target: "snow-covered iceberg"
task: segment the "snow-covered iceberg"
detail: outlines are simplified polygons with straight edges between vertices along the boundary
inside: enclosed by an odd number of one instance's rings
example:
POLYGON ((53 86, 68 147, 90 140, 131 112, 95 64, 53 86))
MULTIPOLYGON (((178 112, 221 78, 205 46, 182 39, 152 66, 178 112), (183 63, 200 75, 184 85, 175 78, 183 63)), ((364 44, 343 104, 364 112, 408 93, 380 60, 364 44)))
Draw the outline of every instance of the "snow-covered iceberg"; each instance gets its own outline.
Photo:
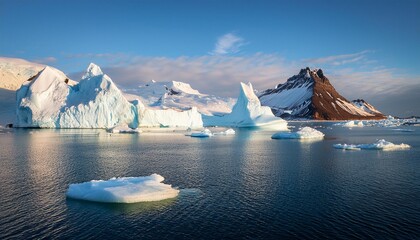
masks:
POLYGON ((124 89, 125 94, 127 99, 136 98, 141 100, 146 106, 155 108, 166 109, 188 110, 195 106, 199 113, 209 115, 218 115, 230 113, 233 105, 234 105, 234 99, 221 97, 207 94, 200 93, 198 90, 194 89, 187 83, 175 81, 161 82, 152 80, 146 84, 142 85, 137 88, 131 89, 124 89))
POLYGON ((174 109, 167 109, 163 110, 159 109, 149 109, 143 106, 142 107, 138 107, 139 127, 181 127, 198 128, 203 126, 202 115, 198 112, 196 107, 192 107, 191 109, 182 111, 174 109))
POLYGON ((70 198, 90 201, 110 203, 132 203, 141 202, 158 201, 175 197, 179 194, 179 189, 174 189, 170 185, 162 183, 165 178, 157 174, 153 174, 145 177, 130 177, 112 178, 108 180, 93 180, 89 182, 74 184, 70 184, 66 195, 70 198))
POLYGON ((205 126, 219 126, 242 127, 264 127, 269 126, 278 129, 278 130, 287 129, 287 122, 279 117, 275 117, 269 107, 262 106, 258 98, 255 94, 251 83, 247 84, 241 83, 240 93, 236 103, 233 107, 232 112, 223 116, 203 116, 203 121, 205 126))
POLYGON ((16 126, 21 127, 64 128, 103 128, 110 129, 120 125, 126 125, 133 129, 139 127, 203 127, 201 114, 195 108, 185 111, 168 109, 164 110, 158 110, 145 107, 143 103, 139 100, 128 101, 125 96, 112 81, 110 77, 103 73, 99 67, 91 63, 81 81, 77 84, 69 84, 69 80, 64 73, 52 68, 47 67, 43 70, 32 80, 25 83, 17 92, 17 121, 16 126))
POLYGON ((381 139, 377 141, 377 142, 369 144, 334 144, 333 147, 338 149, 351 150, 358 150, 362 149, 373 150, 396 150, 409 149, 410 145, 402 143, 400 144, 395 144, 387 141, 383 139, 381 139))
POLYGON ((324 138, 324 134, 321 132, 315 129, 309 127, 305 127, 295 132, 280 132, 273 134, 271 138, 274 139, 320 139, 324 138))

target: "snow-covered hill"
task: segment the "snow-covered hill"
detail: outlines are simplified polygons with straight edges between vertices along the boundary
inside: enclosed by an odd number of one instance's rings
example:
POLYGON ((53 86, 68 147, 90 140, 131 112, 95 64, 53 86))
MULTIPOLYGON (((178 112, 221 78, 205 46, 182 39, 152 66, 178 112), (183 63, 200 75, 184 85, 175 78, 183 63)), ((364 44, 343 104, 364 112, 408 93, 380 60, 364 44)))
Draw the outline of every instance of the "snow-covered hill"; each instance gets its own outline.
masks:
POLYGON ((275 115, 291 119, 296 118, 316 119, 325 120, 339 120, 362 119, 383 119, 385 116, 369 104, 362 100, 360 101, 350 102, 338 93, 332 85, 321 69, 312 70, 308 68, 300 70, 299 74, 290 78, 283 84, 278 84, 275 89, 270 89, 263 91, 258 95, 262 105, 270 107, 275 115))
POLYGON ((196 106, 200 113, 207 115, 222 115, 231 112, 232 107, 236 99, 219 97, 213 95, 203 94, 191 87, 190 84, 176 81, 164 82, 157 82, 152 80, 151 82, 134 89, 123 89, 127 99, 140 98, 145 105, 156 108, 165 109, 173 109, 186 110, 196 106))

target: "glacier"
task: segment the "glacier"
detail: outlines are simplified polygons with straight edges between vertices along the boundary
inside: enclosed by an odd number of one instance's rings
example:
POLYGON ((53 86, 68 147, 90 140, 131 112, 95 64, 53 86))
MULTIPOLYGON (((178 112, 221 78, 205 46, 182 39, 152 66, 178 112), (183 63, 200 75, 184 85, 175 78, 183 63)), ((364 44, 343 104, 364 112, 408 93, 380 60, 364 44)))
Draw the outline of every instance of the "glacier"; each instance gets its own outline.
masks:
POLYGON ((142 177, 130 177, 112 178, 108 180, 93 180, 89 182, 70 184, 66 194, 68 198, 90 201, 109 203, 130 203, 143 202, 158 201, 175 197, 179 194, 179 190, 171 187, 171 185, 162 183, 165 178, 158 174, 151 174, 153 175, 142 177))
POLYGON ((255 94, 251 83, 247 84, 243 83, 240 83, 240 91, 239 96, 235 105, 234 105, 231 113, 221 116, 203 116, 203 121, 205 126, 214 126, 237 127, 269 127, 274 128, 278 130, 287 130, 287 122, 279 117, 274 116, 270 108, 266 106, 261 106, 260 100, 258 98, 255 94))

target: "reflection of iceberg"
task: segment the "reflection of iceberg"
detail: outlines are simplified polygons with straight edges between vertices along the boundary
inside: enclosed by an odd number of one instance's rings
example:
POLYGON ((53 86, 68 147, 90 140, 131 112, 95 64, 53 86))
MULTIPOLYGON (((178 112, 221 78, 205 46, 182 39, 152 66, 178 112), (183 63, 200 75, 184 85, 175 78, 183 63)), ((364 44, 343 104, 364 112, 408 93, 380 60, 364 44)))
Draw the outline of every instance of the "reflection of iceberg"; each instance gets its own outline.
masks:
POLYGON ((162 183, 164 179, 163 177, 157 174, 153 174, 146 177, 133 177, 113 178, 107 181, 99 180, 95 180, 78 184, 70 184, 67 194, 69 198, 98 202, 119 203, 130 203, 141 202, 158 201, 176 197, 180 190, 174 189, 170 185, 162 183))
POLYGON ((321 132, 315 129, 309 127, 305 127, 296 132, 279 132, 274 134, 271 138, 274 139, 322 139, 324 136, 325 135, 321 132))
POLYGON ((279 130, 283 129, 287 129, 287 122, 279 117, 275 117, 269 107, 262 106, 258 98, 254 93, 252 85, 248 84, 241 83, 240 94, 236 103, 233 108, 231 113, 223 116, 203 116, 203 121, 205 126, 221 126, 244 127, 260 127, 267 126, 274 127, 279 130))
POLYGON ((383 139, 381 139, 374 143, 370 144, 334 144, 333 147, 338 149, 351 150, 369 149, 374 150, 396 150, 409 149, 410 145, 402 143, 400 144, 394 144, 383 139))

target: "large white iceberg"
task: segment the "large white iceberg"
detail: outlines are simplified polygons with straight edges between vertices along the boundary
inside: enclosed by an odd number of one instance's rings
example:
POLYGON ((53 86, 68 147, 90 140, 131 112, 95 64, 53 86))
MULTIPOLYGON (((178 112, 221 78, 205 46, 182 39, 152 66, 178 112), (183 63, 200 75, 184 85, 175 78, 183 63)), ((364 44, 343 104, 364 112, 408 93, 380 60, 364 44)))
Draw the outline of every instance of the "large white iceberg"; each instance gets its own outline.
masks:
POLYGON ((305 127, 296 132, 280 132, 273 134, 271 138, 274 139, 320 139, 324 138, 324 134, 321 132, 315 129, 309 127, 305 127))
POLYGON ((231 113, 223 116, 203 116, 203 121, 205 126, 251 127, 263 127, 268 126, 273 127, 279 130, 287 129, 287 122, 279 117, 275 117, 272 112, 270 108, 266 106, 262 106, 258 98, 255 94, 251 83, 247 84, 241 83, 240 93, 236 103, 233 108, 231 113))
POLYGON ((383 139, 381 139, 377 141, 377 142, 369 144, 334 144, 333 147, 338 149, 351 150, 369 149, 372 150, 396 150, 409 149, 410 145, 402 143, 400 144, 394 144, 383 139))
POLYGON ((112 178, 106 181, 102 180, 93 180, 89 182, 74 184, 70 184, 66 195, 70 198, 90 201, 110 203, 130 203, 143 202, 158 201, 175 197, 179 194, 179 189, 174 189, 170 185, 162 183, 165 178, 157 174, 153 174, 145 177, 132 177, 112 178))
POLYGON ((102 128, 111 129, 117 126, 126 125, 134 129, 138 127, 203 127, 201 114, 194 108, 186 111, 174 110, 170 109, 164 110, 149 109, 142 104, 140 100, 134 100, 130 103, 124 95, 107 75, 103 73, 99 67, 94 64, 90 64, 80 83, 71 86, 65 74, 53 68, 47 67, 42 71, 32 80, 24 84, 17 92, 17 121, 16 126, 21 127, 64 128, 102 128))

